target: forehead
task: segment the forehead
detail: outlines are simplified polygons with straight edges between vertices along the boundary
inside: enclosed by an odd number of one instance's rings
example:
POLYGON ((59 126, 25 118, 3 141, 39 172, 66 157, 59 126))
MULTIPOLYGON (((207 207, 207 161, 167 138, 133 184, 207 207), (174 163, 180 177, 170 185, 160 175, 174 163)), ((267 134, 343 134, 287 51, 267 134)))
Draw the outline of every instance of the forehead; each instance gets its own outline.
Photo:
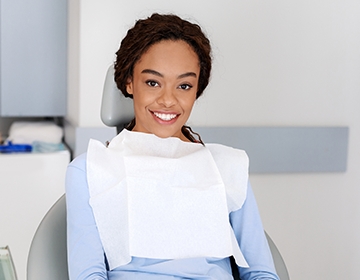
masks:
POLYGON ((150 46, 148 50, 141 56, 135 67, 158 67, 168 69, 186 69, 194 71, 200 69, 199 63, 199 59, 197 55, 189 44, 184 41, 180 40, 172 41, 174 40, 164 40, 150 46))

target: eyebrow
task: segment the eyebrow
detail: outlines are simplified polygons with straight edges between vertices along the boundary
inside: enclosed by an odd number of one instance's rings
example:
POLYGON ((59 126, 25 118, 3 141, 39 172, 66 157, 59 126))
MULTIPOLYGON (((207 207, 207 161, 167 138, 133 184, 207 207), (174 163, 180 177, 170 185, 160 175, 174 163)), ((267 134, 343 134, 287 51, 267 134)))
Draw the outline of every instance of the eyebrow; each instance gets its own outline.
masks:
MULTIPOLYGON (((164 77, 164 75, 157 71, 150 69, 145 69, 140 73, 144 73, 151 74, 161 77, 164 77)), ((177 77, 179 79, 187 77, 195 77, 195 78, 197 77, 196 73, 192 72, 187 72, 182 74, 177 77)))

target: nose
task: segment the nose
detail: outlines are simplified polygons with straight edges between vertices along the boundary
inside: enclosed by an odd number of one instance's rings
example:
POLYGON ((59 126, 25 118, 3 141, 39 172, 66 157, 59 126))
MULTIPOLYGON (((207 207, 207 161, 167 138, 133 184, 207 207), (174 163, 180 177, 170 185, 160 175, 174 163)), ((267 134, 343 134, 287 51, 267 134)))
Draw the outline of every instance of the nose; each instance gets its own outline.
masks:
POLYGON ((175 95, 172 89, 166 88, 165 88, 161 91, 160 95, 157 100, 158 104, 162 105, 168 108, 169 108, 173 106, 177 103, 177 100, 175 95))

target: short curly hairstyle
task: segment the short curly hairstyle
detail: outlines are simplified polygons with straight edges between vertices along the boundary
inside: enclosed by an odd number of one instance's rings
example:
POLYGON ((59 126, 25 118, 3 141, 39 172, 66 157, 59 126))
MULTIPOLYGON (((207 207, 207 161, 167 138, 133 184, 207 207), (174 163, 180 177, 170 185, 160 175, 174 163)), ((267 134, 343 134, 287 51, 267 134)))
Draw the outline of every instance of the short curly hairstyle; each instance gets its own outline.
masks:
POLYGON ((120 48, 116 53, 116 60, 114 64, 115 73, 114 78, 117 86, 126 97, 133 98, 126 90, 126 86, 133 76, 134 65, 138 62, 142 55, 154 44, 164 40, 171 40, 175 41, 180 40, 184 41, 190 45, 199 58, 200 68, 200 73, 196 98, 202 95, 209 82, 212 64, 210 40, 204 34, 200 26, 182 19, 176 15, 168 14, 163 15, 155 13, 148 18, 139 20, 135 23, 134 27, 128 30, 127 34, 121 42, 120 48))

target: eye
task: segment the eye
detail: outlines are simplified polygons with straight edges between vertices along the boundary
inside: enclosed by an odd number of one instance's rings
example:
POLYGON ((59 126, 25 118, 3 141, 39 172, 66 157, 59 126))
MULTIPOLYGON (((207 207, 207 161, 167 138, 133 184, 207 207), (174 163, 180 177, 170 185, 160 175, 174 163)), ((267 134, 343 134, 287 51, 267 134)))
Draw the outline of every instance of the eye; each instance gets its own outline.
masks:
POLYGON ((150 86, 151 87, 155 87, 159 86, 158 82, 157 82, 153 80, 150 80, 146 81, 146 84, 150 86))
POLYGON ((194 86, 187 84, 182 84, 178 87, 183 90, 188 90, 192 88, 194 86))

